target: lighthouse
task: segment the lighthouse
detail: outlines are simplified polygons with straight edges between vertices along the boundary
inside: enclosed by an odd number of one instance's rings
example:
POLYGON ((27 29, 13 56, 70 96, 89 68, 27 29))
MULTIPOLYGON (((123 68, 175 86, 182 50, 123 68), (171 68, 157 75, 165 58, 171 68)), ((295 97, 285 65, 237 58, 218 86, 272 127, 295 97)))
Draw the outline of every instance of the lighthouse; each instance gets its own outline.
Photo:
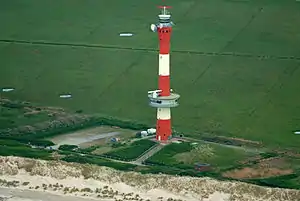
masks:
POLYGON ((171 117, 171 108, 179 106, 178 105, 179 94, 173 93, 173 91, 170 87, 170 43, 172 31, 173 22, 171 22, 171 15, 167 10, 168 6, 161 6, 161 14, 158 15, 159 20, 157 24, 151 24, 151 30, 158 33, 159 42, 158 71, 158 90, 148 91, 149 105, 152 107, 157 108, 156 134, 156 139, 159 141, 165 141, 169 140, 172 136, 171 117))

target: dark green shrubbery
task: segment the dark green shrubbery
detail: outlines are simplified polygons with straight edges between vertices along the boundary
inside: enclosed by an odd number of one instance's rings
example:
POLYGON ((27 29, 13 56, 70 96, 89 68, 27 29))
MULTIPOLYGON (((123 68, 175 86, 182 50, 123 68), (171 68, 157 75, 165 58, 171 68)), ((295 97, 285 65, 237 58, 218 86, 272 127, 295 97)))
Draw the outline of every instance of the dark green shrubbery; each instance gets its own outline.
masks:
POLYGON ((0 146, 4 146, 17 147, 30 147, 30 146, 18 141, 13 140, 1 139, 0 140, 0 146))
POLYGON ((2 140, 6 142, 8 142, 12 140, 13 141, 17 142, 21 144, 28 144, 36 146, 46 147, 55 145, 52 141, 40 139, 34 139, 33 137, 33 139, 26 137, 23 138, 19 137, 7 137, 3 138, 2 136, 2 140))
POLYGON ((121 163, 109 161, 109 160, 96 157, 88 157, 77 155, 70 155, 72 156, 67 156, 61 159, 62 160, 68 162, 74 162, 84 164, 88 163, 89 164, 93 164, 101 166, 105 166, 113 168, 119 170, 126 171, 130 171, 135 169, 136 167, 136 165, 121 163))
POLYGON ((260 153, 260 156, 263 158, 270 158, 279 156, 279 154, 278 153, 270 152, 266 152, 264 153, 260 153))
POLYGON ((78 148, 78 146, 76 145, 68 145, 64 144, 66 145, 60 145, 58 149, 64 151, 73 151, 73 150, 78 148))
MULTIPOLYGON (((32 149, 32 148, 25 145, 20 144, 19 145, 17 141, 16 144, 12 146, 6 146, 1 144, 0 147, 0 155, 3 156, 17 156, 31 158, 39 159, 43 159, 47 160, 51 159, 51 151, 44 150, 38 149, 32 149)), ((11 141, 9 142, 4 142, 10 145, 11 141)))
POLYGON ((274 177, 262 179, 254 179, 248 180, 249 182, 264 186, 280 188, 281 188, 300 189, 300 174, 295 173, 287 175, 286 175, 274 177))

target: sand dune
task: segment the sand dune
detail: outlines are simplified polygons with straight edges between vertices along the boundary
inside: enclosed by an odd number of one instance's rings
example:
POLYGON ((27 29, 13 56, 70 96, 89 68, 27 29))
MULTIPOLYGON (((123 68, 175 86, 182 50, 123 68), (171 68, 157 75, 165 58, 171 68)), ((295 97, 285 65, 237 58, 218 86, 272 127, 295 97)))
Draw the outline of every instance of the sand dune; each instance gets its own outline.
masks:
POLYGON ((6 200, 11 201, 28 201, 47 200, 51 201, 86 200, 116 200, 161 201, 165 200, 206 201, 230 201, 234 200, 239 201, 299 201, 300 195, 300 191, 284 189, 274 189, 261 187, 238 182, 223 182, 208 178, 179 177, 166 175, 154 175, 150 174, 144 175, 134 172, 123 172, 114 170, 110 168, 90 165, 83 165, 54 161, 47 161, 28 159, 16 157, 0 157, 0 187, 0 195, 9 196, 14 196, 6 200))

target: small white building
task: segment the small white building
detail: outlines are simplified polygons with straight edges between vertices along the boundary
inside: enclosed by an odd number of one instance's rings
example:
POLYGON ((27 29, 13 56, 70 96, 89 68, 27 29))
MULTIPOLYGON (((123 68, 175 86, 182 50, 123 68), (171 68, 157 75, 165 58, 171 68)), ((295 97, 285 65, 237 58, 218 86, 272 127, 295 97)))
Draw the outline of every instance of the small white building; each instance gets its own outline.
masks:
POLYGON ((147 131, 141 131, 141 137, 145 137, 149 134, 148 133, 147 131))
POLYGON ((156 133, 156 129, 152 128, 151 128, 147 130, 147 133, 150 134, 155 134, 156 133))

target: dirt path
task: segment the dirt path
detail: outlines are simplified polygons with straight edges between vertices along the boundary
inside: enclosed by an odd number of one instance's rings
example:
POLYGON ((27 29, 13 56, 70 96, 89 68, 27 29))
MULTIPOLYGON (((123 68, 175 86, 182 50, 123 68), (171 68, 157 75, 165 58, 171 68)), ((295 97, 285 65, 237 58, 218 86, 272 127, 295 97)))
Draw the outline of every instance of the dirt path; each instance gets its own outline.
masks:
POLYGON ((160 151, 165 145, 161 144, 159 144, 155 146, 147 152, 141 156, 136 160, 132 163, 137 164, 142 164, 142 162, 143 162, 152 156, 156 153, 160 151))

